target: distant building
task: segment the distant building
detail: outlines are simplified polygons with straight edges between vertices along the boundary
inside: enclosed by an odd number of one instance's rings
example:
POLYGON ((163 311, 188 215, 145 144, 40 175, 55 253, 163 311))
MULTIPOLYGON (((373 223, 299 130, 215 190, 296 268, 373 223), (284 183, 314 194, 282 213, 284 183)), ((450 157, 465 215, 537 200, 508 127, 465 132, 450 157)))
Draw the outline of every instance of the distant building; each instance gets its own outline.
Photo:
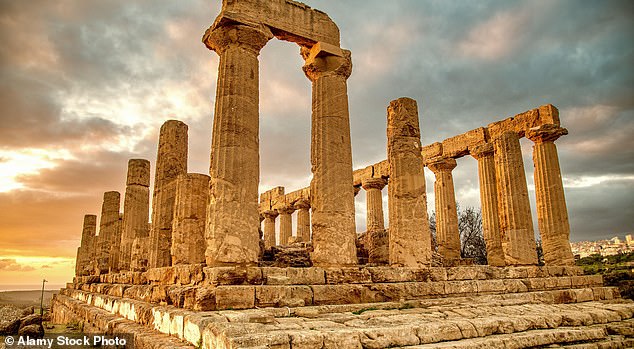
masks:
POLYGON ((598 254, 602 256, 606 256, 615 255, 623 253, 634 252, 634 240, 631 234, 625 235, 625 241, 623 241, 618 237, 614 237, 608 240, 588 241, 583 241, 571 243, 572 251, 576 258, 582 258, 598 254))

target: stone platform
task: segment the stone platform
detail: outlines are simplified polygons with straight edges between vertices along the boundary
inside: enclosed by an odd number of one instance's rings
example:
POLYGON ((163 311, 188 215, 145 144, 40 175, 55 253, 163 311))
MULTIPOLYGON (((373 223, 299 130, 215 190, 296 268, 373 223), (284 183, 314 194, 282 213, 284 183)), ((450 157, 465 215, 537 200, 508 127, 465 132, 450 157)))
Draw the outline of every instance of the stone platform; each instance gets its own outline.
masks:
POLYGON ((624 348, 634 346, 634 302, 621 300, 617 288, 603 286, 601 276, 584 276, 578 267, 513 267, 501 268, 488 266, 409 268, 374 267, 334 268, 204 267, 200 264, 150 269, 144 273, 126 273, 77 278, 53 299, 53 319, 58 322, 82 321, 88 329, 112 333, 123 332, 134 333, 139 348, 376 348, 399 347, 436 348, 534 348, 552 345, 571 346, 577 348, 624 348))

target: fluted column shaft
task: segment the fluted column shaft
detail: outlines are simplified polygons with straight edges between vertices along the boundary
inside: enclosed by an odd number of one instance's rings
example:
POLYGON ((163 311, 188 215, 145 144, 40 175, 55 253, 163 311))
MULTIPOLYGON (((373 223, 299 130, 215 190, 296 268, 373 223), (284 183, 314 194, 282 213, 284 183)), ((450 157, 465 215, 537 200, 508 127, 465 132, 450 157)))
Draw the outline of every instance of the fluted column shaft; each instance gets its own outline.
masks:
POLYGON ((89 265, 90 261, 95 258, 94 243, 93 244, 96 232, 96 222, 97 218, 96 215, 85 215, 84 217, 83 224, 80 247, 78 249, 77 254, 75 271, 77 276, 84 275, 89 275, 91 272, 89 265))
POLYGON ((280 208, 276 209, 279 215, 280 223, 279 235, 280 239, 279 245, 288 245, 289 239, 292 235, 292 213, 296 210, 291 206, 285 206, 280 208))
POLYGON ((526 136, 535 143, 533 147, 534 177, 538 220, 538 224, 542 240, 542 245, 545 265, 574 265, 574 257, 571 250, 569 235, 570 229, 564 192, 556 145, 554 143, 560 136, 568 134, 567 129, 552 125, 544 125, 527 132, 526 136))
POLYGON ((447 262, 453 263, 461 258, 460 251, 461 246, 460 237, 458 226, 458 219, 452 171, 457 165, 456 160, 451 158, 428 161, 427 166, 435 175, 434 191, 435 195, 436 223, 436 235, 438 247, 438 251, 447 262))
POLYGON ((306 61, 303 70, 312 83, 311 167, 313 178, 311 182, 312 238, 314 251, 310 255, 315 266, 340 266, 357 264, 356 247, 356 229, 355 225, 351 146, 347 88, 347 81, 352 69, 350 51, 338 49, 337 54, 320 50, 321 44, 317 44, 310 49, 304 48, 302 53, 306 61))
POLYGON ((496 173, 498 198, 498 207, 500 218, 500 227, 502 239, 502 244, 506 265, 530 265, 537 264, 537 258, 534 232, 528 195, 528 191, 518 134, 514 132, 506 132, 494 140, 494 157, 496 173))
POLYGON ((172 234, 172 244, 171 249, 172 261, 172 265, 185 264, 196 264, 205 262, 205 251, 206 247, 205 234, 205 223, 209 190, 209 176, 203 174, 190 173, 179 175, 176 180, 176 193, 172 234))
POLYGON ((187 173, 188 129, 187 125, 177 120, 169 120, 162 125, 159 138, 152 207, 152 223, 149 238, 149 267, 153 268, 171 266, 171 253, 172 225, 174 210, 174 204, 176 188, 175 181, 178 175, 187 173))
POLYGON ((112 262, 110 252, 113 244, 116 237, 119 224, 120 193, 115 191, 104 192, 101 214, 99 233, 97 240, 97 245, 98 251, 96 265, 96 274, 103 274, 108 273, 112 262))
POLYGON ((210 201, 207 217, 206 237, 207 241, 206 260, 208 266, 229 265, 253 265, 257 263, 260 250, 258 229, 259 223, 258 200, 259 168, 259 67, 258 56, 261 49, 273 35, 265 27, 257 28, 240 25, 227 25, 207 30, 203 39, 208 48, 216 52, 220 57, 212 138, 210 172, 210 201))
POLYGON ((263 214, 265 218, 264 221, 264 232, 263 230, 264 238, 265 248, 268 249, 276 245, 276 237, 275 220, 278 215, 277 211, 273 210, 269 210, 264 212, 263 214))
POLYGON ((298 238, 303 242, 311 242, 310 233, 310 215, 309 211, 310 207, 310 203, 306 200, 302 200, 297 201, 294 205, 295 209, 298 211, 297 216, 297 229, 296 233, 298 238))
POLYGON ((150 161, 143 159, 131 159, 128 163, 128 169, 124 199, 123 228, 119 258, 119 270, 130 270, 130 266, 132 255, 132 247, 134 239, 137 235, 142 236, 147 235, 146 229, 149 218, 149 195, 150 173, 150 161))
POLYGON ((426 185, 423 171, 424 165, 421 151, 420 130, 419 126, 417 104, 415 100, 408 98, 401 98, 390 102, 387 112, 387 155, 390 168, 390 183, 388 187, 389 235, 389 261, 391 265, 412 267, 428 265, 431 260, 431 237, 427 212, 426 185))
POLYGON ((502 247, 499 223, 497 195, 494 156, 493 146, 492 143, 488 143, 470 149, 471 155, 478 160, 478 171, 480 192, 483 234, 486 245, 488 264, 492 266, 505 266, 504 255, 502 247))
POLYGON ((367 222, 367 241, 368 259, 369 263, 382 264, 386 264, 389 262, 388 237, 384 224, 384 218, 382 200, 382 195, 381 191, 388 182, 382 178, 369 178, 362 181, 362 187, 366 192, 367 222))

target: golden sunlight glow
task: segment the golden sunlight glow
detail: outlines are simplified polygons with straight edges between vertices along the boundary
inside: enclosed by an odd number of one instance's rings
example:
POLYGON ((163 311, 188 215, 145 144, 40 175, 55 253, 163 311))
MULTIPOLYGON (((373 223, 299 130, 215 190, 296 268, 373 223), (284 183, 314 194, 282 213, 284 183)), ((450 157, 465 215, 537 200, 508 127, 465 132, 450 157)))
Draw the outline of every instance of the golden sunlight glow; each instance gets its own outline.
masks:
POLYGON ((21 175, 36 174, 43 169, 56 167, 55 160, 66 159, 73 158, 68 151, 54 151, 39 149, 26 149, 17 151, 4 151, 0 150, 0 193, 23 188, 23 185, 16 179, 21 175))

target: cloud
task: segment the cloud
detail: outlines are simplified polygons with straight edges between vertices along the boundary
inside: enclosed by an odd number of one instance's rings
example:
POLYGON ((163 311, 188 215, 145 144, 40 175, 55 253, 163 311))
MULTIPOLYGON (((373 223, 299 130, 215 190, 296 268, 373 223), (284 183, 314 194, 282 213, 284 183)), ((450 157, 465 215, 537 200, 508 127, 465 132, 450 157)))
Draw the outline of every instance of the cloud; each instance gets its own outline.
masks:
POLYGON ((31 266, 24 265, 17 263, 17 259, 2 258, 4 259, 0 259, 0 270, 7 271, 14 271, 27 272, 35 270, 35 268, 31 266))

